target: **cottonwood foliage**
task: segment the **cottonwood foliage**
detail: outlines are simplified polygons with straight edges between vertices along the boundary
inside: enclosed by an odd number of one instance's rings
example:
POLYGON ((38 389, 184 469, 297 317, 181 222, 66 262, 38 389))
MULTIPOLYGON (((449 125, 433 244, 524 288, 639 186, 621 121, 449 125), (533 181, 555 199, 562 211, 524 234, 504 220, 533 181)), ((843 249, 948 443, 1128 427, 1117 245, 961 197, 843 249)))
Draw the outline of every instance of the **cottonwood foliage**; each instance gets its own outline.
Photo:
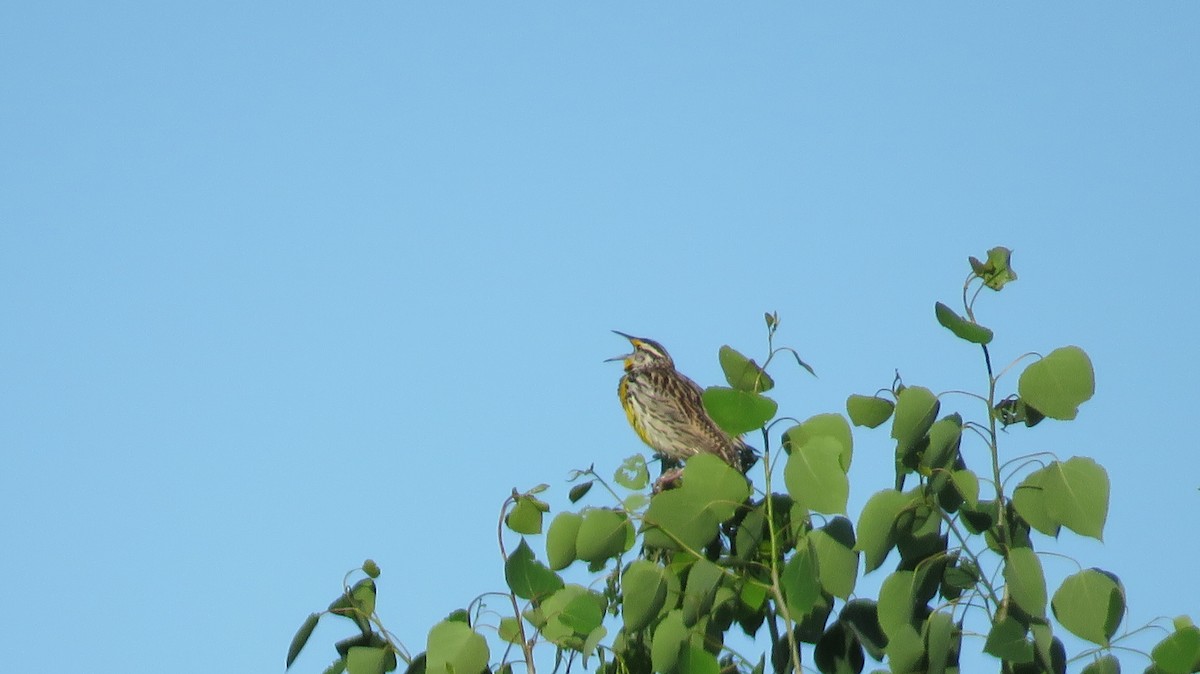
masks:
MULTIPOLYGON (((352 620, 359 633, 339 643, 329 673, 375 674, 403 668, 411 674, 477 674, 552 663, 557 672, 574 667, 611 674, 673 673, 862 672, 869 660, 879 672, 956 672, 964 646, 994 656, 1002 673, 1063 673, 1069 660, 1086 674, 1120 672, 1116 649, 1127 606, 1122 582, 1110 571, 1090 567, 1049 583, 1039 554, 1066 530, 1100 540, 1108 512, 1110 483, 1104 469, 1088 457, 1006 457, 1001 449, 1002 430, 1073 419, 1094 390, 1093 367, 1083 349, 1069 345, 1041 355, 1025 354, 996 372, 989 347, 994 333, 976 320, 974 303, 983 290, 999 291, 1016 278, 1007 248, 994 248, 983 261, 974 258, 962 292, 962 315, 939 301, 934 317, 956 337, 979 346, 987 375, 977 392, 940 393, 899 380, 874 394, 848 396, 845 413, 818 414, 798 423, 778 415, 768 368, 786 354, 807 368, 792 349, 774 346, 778 316, 766 315, 768 353, 762 366, 726 346, 718 353, 729 386, 708 388, 703 399, 714 419, 730 433, 762 432, 763 456, 747 478, 710 455, 695 456, 685 466, 681 486, 654 494, 644 458, 632 456, 608 480, 592 468, 576 473, 568 507, 550 516, 544 485, 511 495, 501 509, 498 537, 508 588, 479 598, 431 628, 421 653, 412 653, 384 629, 375 611, 377 567, 371 561, 325 612, 309 615, 286 656, 289 668, 324 614, 352 620), (865 430, 887 426, 894 445, 895 483, 871 495, 855 523, 846 517, 855 425, 865 430), (771 644, 768 653, 740 653, 726 641, 733 631, 745 632, 771 644), (877 597, 855 593, 860 573, 886 573, 877 597), (1092 646, 1069 657, 1059 636, 1066 630, 1092 646), (977 416, 945 411, 946 399, 965 400, 977 416), (585 586, 563 578, 566 569, 591 580, 585 586)), ((1148 673, 1177 674, 1200 671, 1200 628, 1179 617, 1145 659, 1148 673)))

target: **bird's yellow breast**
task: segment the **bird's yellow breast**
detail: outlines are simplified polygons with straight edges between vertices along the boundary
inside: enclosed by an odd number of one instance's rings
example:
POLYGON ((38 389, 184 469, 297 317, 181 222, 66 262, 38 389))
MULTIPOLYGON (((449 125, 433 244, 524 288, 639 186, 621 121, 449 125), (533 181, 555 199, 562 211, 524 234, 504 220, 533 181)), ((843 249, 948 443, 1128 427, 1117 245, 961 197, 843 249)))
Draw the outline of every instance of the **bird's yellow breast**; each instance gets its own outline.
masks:
POLYGON ((619 383, 618 389, 618 393, 620 400, 628 421, 642 441, 649 445, 653 446, 647 435, 638 410, 628 390, 628 377, 622 377, 619 383))

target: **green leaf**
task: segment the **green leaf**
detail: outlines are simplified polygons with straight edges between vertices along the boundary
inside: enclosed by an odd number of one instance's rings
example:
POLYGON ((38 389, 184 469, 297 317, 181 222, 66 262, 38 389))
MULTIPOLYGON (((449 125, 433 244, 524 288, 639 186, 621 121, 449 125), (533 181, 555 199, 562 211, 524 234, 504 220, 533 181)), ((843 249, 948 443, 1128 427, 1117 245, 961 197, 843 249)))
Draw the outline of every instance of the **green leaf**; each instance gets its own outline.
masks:
POLYGON ((931 490, 936 493, 941 491, 950 478, 950 472, 958 459, 962 427, 961 417, 954 414, 933 423, 927 434, 928 443, 920 458, 918 471, 922 474, 931 477, 931 490))
MULTIPOLYGON (((346 661, 344 657, 339 657, 324 670, 322 674, 341 674, 346 671, 346 661)), ((424 674, 424 653, 414 659, 413 665, 409 667, 406 674, 424 674)))
POLYGON ((1054 595, 1051 604, 1055 618, 1065 628, 1077 636, 1101 646, 1108 646, 1123 617, 1125 609, 1125 597, 1123 588, 1115 577, 1097 569, 1089 569, 1077 573, 1065 579, 1054 595))
POLYGON ((689 459, 684 469, 681 487, 654 495, 643 519, 646 546, 677 549, 681 546, 699 551, 715 538, 718 532, 718 524, 729 519, 750 495, 750 487, 744 476, 714 455, 700 454, 689 459))
POLYGON ((622 501, 622 507, 629 512, 638 512, 648 505, 651 497, 647 494, 643 492, 636 492, 628 495, 622 501))
POLYGON ((654 632, 651 644, 651 658, 654 671, 659 672, 673 672, 680 658, 681 652, 689 637, 689 629, 683 624, 682 613, 678 608, 669 612, 666 616, 658 625, 654 632))
POLYGON ((1200 667, 1200 628, 1192 626, 1177 630, 1165 638, 1151 650, 1152 661, 1159 671, 1165 674, 1187 674, 1198 671, 1200 667))
POLYGON ((599 508, 585 510, 578 532, 576 542, 576 554, 579 559, 588 562, 600 562, 619 555, 626 550, 627 530, 631 525, 626 514, 622 511, 599 508))
POLYGON ((1019 397, 1027 404, 1048 417, 1061 420, 1070 420, 1075 418, 1080 404, 1090 399, 1094 393, 1094 377, 1092 365, 1086 353, 1078 347, 1070 346, 1055 350, 1040 360, 1029 365, 1020 376, 1018 384, 1019 397))
POLYGON ((858 568, 858 555, 854 550, 855 539, 851 523, 843 517, 835 517, 824 526, 811 532, 807 538, 811 543, 817 558, 820 584, 827 593, 847 600, 855 588, 858 568))
POLYGON ((521 645, 520 626, 520 621, 512 616, 508 616, 500 619, 498 627, 498 635, 504 642, 521 645))
MULTIPOLYGON (((582 663, 585 668, 587 667, 590 654, 596 651, 599 644, 607 634, 607 630, 602 624, 593 629, 586 637, 584 644, 580 650, 582 653, 582 663)), ((511 665, 509 665, 509 670, 508 674, 511 674, 511 665)))
POLYGON ((361 566, 361 568, 366 575, 371 578, 374 579, 378 578, 381 573, 380 569, 375 561, 371 559, 366 559, 361 566))
POLYGON ((346 671, 350 674, 385 674, 387 662, 387 652, 384 648, 356 646, 349 649, 346 658, 346 671))
POLYGON ((870 428, 875 428, 887 421, 891 416, 896 405, 891 401, 880 397, 854 394, 848 397, 846 405, 847 413, 852 423, 856 426, 864 426, 870 428))
POLYGON ((581 650, 585 640, 602 622, 606 605, 604 598, 599 594, 579 585, 571 584, 564 587, 547 598, 540 607, 542 623, 539 629, 543 637, 561 647, 581 650))
POLYGON ((702 618, 708 615, 713 605, 714 597, 723 577, 723 573, 721 567, 703 558, 696 561, 688 571, 682 605, 684 624, 689 627, 693 626, 702 618))
POLYGON ((649 484, 649 473, 644 456, 637 454, 627 458, 614 474, 614 482, 628 489, 637 491, 643 489, 649 484))
POLYGON ((717 536, 720 520, 708 509, 709 501, 694 493, 680 487, 654 495, 643 519, 644 541, 647 546, 656 548, 701 550, 717 536))
POLYGON ((972 471, 964 469, 953 471, 951 478, 956 490, 970 508, 977 508, 979 488, 979 479, 972 471))
POLYGON ((647 560, 636 560, 630 564, 621 577, 623 602, 622 609, 622 618, 626 633, 637 632, 648 626, 659 613, 666 601, 668 584, 665 570, 659 565, 647 560))
POLYGON ((1012 503, 1017 512, 1031 527, 1046 535, 1057 537, 1062 524, 1052 513, 1049 504, 1050 491, 1049 486, 1052 478, 1051 471, 1048 467, 1030 473, 1014 490, 1012 503))
POLYGON ((1109 496, 1109 482, 1106 471, 1093 460, 1085 457, 1074 457, 1065 462, 1054 462, 1048 467, 1049 473, 1046 482, 1047 505, 1052 517, 1078 534, 1102 540, 1103 529, 1107 516, 1109 496))
POLYGON ((594 480, 591 480, 575 485, 569 490, 569 498, 572 503, 576 503, 586 495, 591 489, 594 484, 594 480))
POLYGON ((703 392, 703 403, 710 416, 724 431, 732 436, 739 436, 762 427, 774 416, 777 410, 777 403, 771 399, 756 393, 721 387, 710 387, 703 392))
MULTIPOLYGON (((587 635, 602 624, 604 615, 605 603, 602 597, 596 593, 580 586, 569 586, 573 588, 578 588, 579 594, 571 598, 563 607, 557 618, 564 624, 573 629, 576 634, 587 635)), ((548 616, 553 617, 549 610, 545 610, 548 616)))
POLYGON ((993 338, 993 332, 989 329, 978 324, 967 320, 956 313, 945 304, 938 302, 935 306, 935 314, 938 322, 962 339, 975 344, 985 345, 991 342, 993 338))
POLYGON ((314 613, 309 615, 294 636, 289 647, 286 663, 286 667, 289 668, 305 645, 318 623, 321 614, 314 613))
POLYGON ((683 484, 682 489, 699 496, 708 502, 707 507, 718 520, 723 522, 731 517, 751 494, 750 486, 745 476, 715 455, 703 454, 692 457, 688 460, 682 476, 683 484))
POLYGON ((1016 619, 1010 615, 994 623, 987 637, 984 648, 985 652, 998 658, 1020 664, 1032 662, 1034 658, 1033 644, 1026 639, 1026 628, 1016 619))
POLYGON ((894 572, 885 579, 879 591, 878 616, 879 624, 889 639, 901 632, 903 627, 911 629, 916 599, 914 589, 915 575, 913 571, 902 570, 894 572))
POLYGON ((886 489, 873 495, 864 506, 858 522, 857 531, 858 539, 854 550, 864 553, 865 567, 864 572, 868 573, 879 567, 896 543, 895 528, 896 519, 900 512, 910 504, 911 497, 896 490, 886 489))
POLYGON ((507 584, 516 596, 525 599, 534 599, 539 600, 563 587, 563 581, 558 575, 536 560, 531 549, 523 538, 518 547, 505 562, 505 575, 507 584))
POLYGON ((1081 674, 1120 674, 1120 664, 1116 657, 1111 655, 1106 655, 1098 658, 1089 664, 1082 670, 1081 674))
POLYGON ((929 615, 922 627, 922 635, 925 641, 925 650, 928 655, 928 674, 942 674, 948 671, 957 671, 962 634, 955 626, 953 618, 950 614, 941 611, 937 611, 929 615))
POLYGON ((679 662, 678 671, 684 674, 718 674, 721 670, 716 656, 697 645, 691 644, 683 650, 679 662))
POLYGON ((787 489, 792 498, 803 507, 820 513, 844 513, 846 509, 849 492, 849 481, 841 462, 842 444, 832 436, 819 436, 813 438, 792 452, 787 461, 784 474, 787 489))
POLYGON ((561 512, 552 521, 547 532, 546 541, 546 550, 549 567, 554 570, 560 570, 567 567, 578 558, 576 547, 576 543, 580 527, 584 518, 578 514, 570 512, 561 512))
POLYGON ((799 621, 816 607, 822 598, 817 557, 810 543, 805 539, 798 543, 796 551, 785 565, 780 580, 787 606, 793 620, 799 621))
POLYGON ((753 360, 749 359, 726 344, 719 349, 719 360, 727 381, 734 389, 756 393, 761 393, 773 389, 774 383, 770 376, 753 360))
POLYGON ((896 451, 897 491, 902 487, 903 477, 916 466, 915 456, 920 443, 932 426, 941 406, 936 396, 928 389, 914 386, 906 388, 899 393, 892 425, 891 437, 897 441, 896 451))
POLYGON ((1065 648, 1060 640, 1054 637, 1050 623, 1043 619, 1035 619, 1030 621, 1029 630, 1033 637, 1035 661, 1043 665, 1043 671, 1066 673, 1066 659, 1065 648))
POLYGON ((1028 615, 1039 618, 1044 618, 1047 599, 1046 583, 1040 562, 1035 552, 1026 546, 1009 549, 1003 573, 1009 591, 1015 603, 1028 615))
POLYGON ((520 534, 532 535, 542 533, 542 519, 543 511, 538 504, 538 500, 530 496, 522 495, 517 498, 515 507, 509 512, 505 519, 505 523, 508 528, 520 534))
POLYGON ((802 447, 812 439, 824 436, 832 438, 838 442, 841 448, 839 459, 843 471, 848 471, 852 462, 853 452, 853 439, 850 426, 842 414, 828 413, 813 416, 784 433, 783 445, 790 452, 798 447, 802 447))
POLYGON ((432 627, 428 636, 426 654, 426 671, 430 674, 461 674, 481 672, 487 665, 489 658, 489 650, 485 639, 463 623, 455 621, 444 621, 432 627))
POLYGON ((891 672, 901 672, 914 673, 923 671, 920 665, 925 653, 924 641, 913 626, 906 624, 896 629, 895 633, 889 636, 886 651, 891 672))
POLYGON ((943 582, 950 587, 960 590, 965 590, 974 587, 980 579, 979 568, 968 558, 956 558, 954 564, 946 568, 943 574, 943 582))
POLYGON ((973 257, 969 258, 973 272, 982 279, 986 286, 997 291, 1001 290, 1004 285, 1017 279, 1017 275, 1010 265, 1012 251, 1005 247, 994 247, 987 252, 987 262, 982 262, 973 257))

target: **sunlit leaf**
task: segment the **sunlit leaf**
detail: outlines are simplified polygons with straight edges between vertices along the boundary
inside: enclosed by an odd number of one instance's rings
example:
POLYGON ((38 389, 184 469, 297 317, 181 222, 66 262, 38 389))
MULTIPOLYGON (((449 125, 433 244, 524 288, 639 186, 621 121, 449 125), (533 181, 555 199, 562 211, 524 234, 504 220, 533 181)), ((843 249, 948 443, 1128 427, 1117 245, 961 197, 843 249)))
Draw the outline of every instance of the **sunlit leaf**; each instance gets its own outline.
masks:
POLYGON ((1049 466, 1046 487, 1047 506, 1053 518, 1076 533, 1101 540, 1107 516, 1109 499, 1109 481, 1106 471, 1093 460, 1085 457, 1074 457, 1065 462, 1054 462, 1049 466))
POLYGON ((378 647, 360 647, 350 648, 345 659, 346 663, 346 673, 351 674, 384 674, 388 660, 386 649, 378 647))
POLYGON ((1105 655, 1089 663, 1081 672, 1081 674, 1120 674, 1121 670, 1119 661, 1115 656, 1109 655, 1105 655))
POLYGON ((829 521, 824 527, 811 531, 807 538, 811 543, 817 558, 820 584, 826 592, 846 600, 853 593, 858 573, 858 554, 854 551, 855 539, 851 523, 843 517, 836 517, 829 521))
POLYGON ((753 360, 746 357, 739 352, 726 345, 721 347, 719 351, 719 360, 727 381, 732 388, 742 391, 761 393, 773 389, 774 383, 770 376, 753 360))
POLYGON ((599 508, 585 510, 576 538, 576 556, 583 561, 598 562, 617 556, 624 552, 627 538, 626 528, 631 526, 627 515, 622 511, 599 508))
POLYGON ((614 481, 627 489, 634 490, 644 489, 649 484, 649 473, 644 456, 637 454, 627 458, 614 473, 614 481))
POLYGON ((868 396, 853 394, 848 397, 846 405, 847 413, 852 423, 857 426, 864 426, 870 428, 875 428, 887 421, 891 416, 895 406, 892 401, 874 396, 868 396))
POLYGON ((911 628, 916 600, 914 590, 915 575, 913 571, 895 571, 885 579, 879 591, 878 616, 879 623, 884 632, 890 638, 900 633, 904 627, 911 628))
POLYGON ((683 473, 683 490, 696 495, 707 502, 707 508, 718 521, 724 521, 730 518, 751 494, 750 486, 745 476, 715 455, 703 454, 692 457, 688 460, 683 473))
POLYGON ((1125 609, 1125 597, 1123 588, 1114 576, 1096 569, 1089 569, 1077 573, 1065 579, 1054 595, 1051 604, 1055 617, 1061 625, 1077 636, 1102 646, 1108 646, 1123 617, 1125 609))
POLYGON ((906 388, 898 394, 896 407, 893 419, 891 437, 897 441, 896 452, 896 490, 902 488, 904 476, 916 467, 915 454, 920 442, 932 426, 940 408, 940 403, 934 394, 927 388, 913 386, 906 388))
POLYGON ((505 576, 508 585, 515 595, 524 599, 539 599, 563 587, 563 581, 558 575, 536 560, 531 549, 523 538, 517 548, 505 562, 505 576))
POLYGON ((1031 548, 1018 547, 1009 550, 1005 563, 1003 575, 1009 592, 1016 603, 1026 614, 1036 617, 1044 617, 1047 600, 1046 584, 1041 564, 1036 554, 1031 548))
POLYGON ((1057 537, 1062 523, 1053 515, 1049 503, 1050 494, 1048 490, 1051 483, 1051 472, 1049 468, 1043 468, 1029 474, 1016 488, 1013 493, 1012 502, 1018 514, 1034 529, 1047 535, 1057 537))
POLYGON ((1029 365, 1021 374, 1018 383, 1019 396, 1026 403, 1048 417, 1061 420, 1070 420, 1076 417, 1079 405, 1093 397, 1095 384, 1092 364, 1084 351, 1075 345, 1054 350, 1043 358, 1029 365))
POLYGON ((953 471, 951 478, 956 490, 960 495, 969 507, 975 508, 978 502, 979 484, 979 480, 975 473, 969 470, 964 469, 953 471))
POLYGON ((1165 674, 1188 674, 1200 668, 1200 628, 1193 626, 1179 628, 1156 645, 1151 652, 1151 657, 1156 667, 1165 674))
POLYGON ((806 539, 798 545, 796 551, 785 565, 780 580, 787 606, 794 620, 798 620, 812 611, 821 599, 821 586, 817 569, 818 562, 816 554, 806 539))
POLYGON ((856 551, 864 553, 865 568, 864 572, 868 573, 879 567, 895 544, 895 521, 900 512, 909 505, 911 499, 908 495, 888 488, 873 495, 864 506, 856 529, 857 535, 856 551))
POLYGON ((850 425, 842 415, 831 413, 815 415, 786 431, 784 435, 783 443, 786 449, 790 452, 796 448, 801 447, 814 438, 825 436, 835 439, 839 444, 841 448, 839 459, 843 471, 848 471, 851 465, 853 456, 853 439, 850 425))
POLYGON ((694 550, 702 549, 717 536, 720 520, 709 508, 710 501, 695 492, 687 491, 686 487, 665 491, 654 496, 644 516, 644 540, 647 546, 659 548, 676 549, 681 547, 694 550))
POLYGON ((677 671, 688 674, 719 674, 721 669, 716 656, 697 644, 691 644, 683 649, 679 662, 679 666, 677 671))
POLYGON ((849 481, 841 463, 842 444, 831 436, 818 436, 798 448, 793 450, 786 463, 784 475, 788 493, 803 507, 822 513, 845 513, 849 492, 849 481))
POLYGON ((659 565, 647 560, 636 560, 630 564, 621 577, 623 601, 622 610, 623 623, 627 633, 636 632, 646 627, 658 614, 666 600, 668 583, 666 577, 666 571, 659 565))
POLYGON ((1026 629, 1018 620, 1011 616, 1007 616, 994 623, 987 637, 984 648, 985 652, 998 658, 1020 664, 1032 662, 1034 658, 1033 644, 1026 639, 1026 629))
POLYGON ((994 336, 990 329, 972 322, 960 316, 943 303, 939 302, 935 306, 935 314, 939 323, 948 329, 958 337, 966 341, 977 344, 985 345, 991 342, 994 336))
POLYGON ((426 653, 426 671, 430 674, 452 674, 468 672, 481 672, 488 663, 489 650, 485 639, 464 623, 447 621, 436 624, 429 632, 426 653))
POLYGON ((986 262, 982 262, 973 256, 969 258, 973 272, 982 279, 986 286, 998 292, 1004 285, 1017 279, 1017 275, 1011 267, 1011 250, 1005 247, 994 247, 988 251, 986 262))
POLYGON ((520 620, 511 616, 507 616, 500 619, 498 627, 498 636, 506 642, 520 645, 521 642, 520 627, 520 620))
POLYGON ((505 519, 506 526, 515 532, 528 535, 539 534, 542 530, 542 516, 544 511, 539 507, 537 499, 524 495, 517 498, 515 507, 509 512, 505 519))
POLYGON ((690 632, 684 624, 681 611, 677 609, 668 613, 655 629, 651 646, 651 658, 654 671, 659 672, 669 672, 674 671, 680 658, 681 652, 688 640, 690 632))
POLYGON ((546 544, 547 560, 551 569, 560 570, 568 566, 577 559, 576 545, 579 529, 583 519, 579 514, 568 512, 561 512, 552 521, 548 529, 546 537, 546 544))
POLYGON ((756 393, 721 387, 710 387, 703 392, 703 403, 711 418, 727 433, 733 436, 738 436, 760 428, 776 414, 778 404, 771 399, 756 393))
POLYGON ((707 616, 713 605, 713 599, 723 577, 722 568, 704 558, 696 561, 688 571, 682 604, 684 624, 690 627, 694 625, 703 617, 707 616))
POLYGON ((941 611, 937 611, 929 615, 922 627, 922 635, 925 641, 925 648, 929 664, 927 674, 940 674, 950 671, 957 671, 962 637, 962 633, 956 628, 953 617, 949 614, 941 611))

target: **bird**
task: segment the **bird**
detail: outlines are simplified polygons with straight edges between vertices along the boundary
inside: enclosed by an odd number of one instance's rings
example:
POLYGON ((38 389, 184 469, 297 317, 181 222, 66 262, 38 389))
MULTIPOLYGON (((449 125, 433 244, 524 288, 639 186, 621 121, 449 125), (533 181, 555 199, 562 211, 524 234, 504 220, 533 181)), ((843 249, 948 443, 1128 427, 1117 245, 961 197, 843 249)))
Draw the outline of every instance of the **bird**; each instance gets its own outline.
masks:
MULTIPOLYGON (((695 454, 714 454, 744 474, 757 459, 755 451, 742 440, 725 432, 709 415, 702 402, 703 389, 695 382, 678 371, 671 356, 659 342, 613 330, 615 334, 625 337, 634 346, 631 353, 610 358, 606 362, 623 360, 624 374, 619 381, 618 394, 628 420, 638 436, 664 460, 664 471, 669 465, 677 465, 695 454)), ((679 477, 681 472, 677 468, 673 474, 665 472, 656 486, 668 484, 679 477)))

